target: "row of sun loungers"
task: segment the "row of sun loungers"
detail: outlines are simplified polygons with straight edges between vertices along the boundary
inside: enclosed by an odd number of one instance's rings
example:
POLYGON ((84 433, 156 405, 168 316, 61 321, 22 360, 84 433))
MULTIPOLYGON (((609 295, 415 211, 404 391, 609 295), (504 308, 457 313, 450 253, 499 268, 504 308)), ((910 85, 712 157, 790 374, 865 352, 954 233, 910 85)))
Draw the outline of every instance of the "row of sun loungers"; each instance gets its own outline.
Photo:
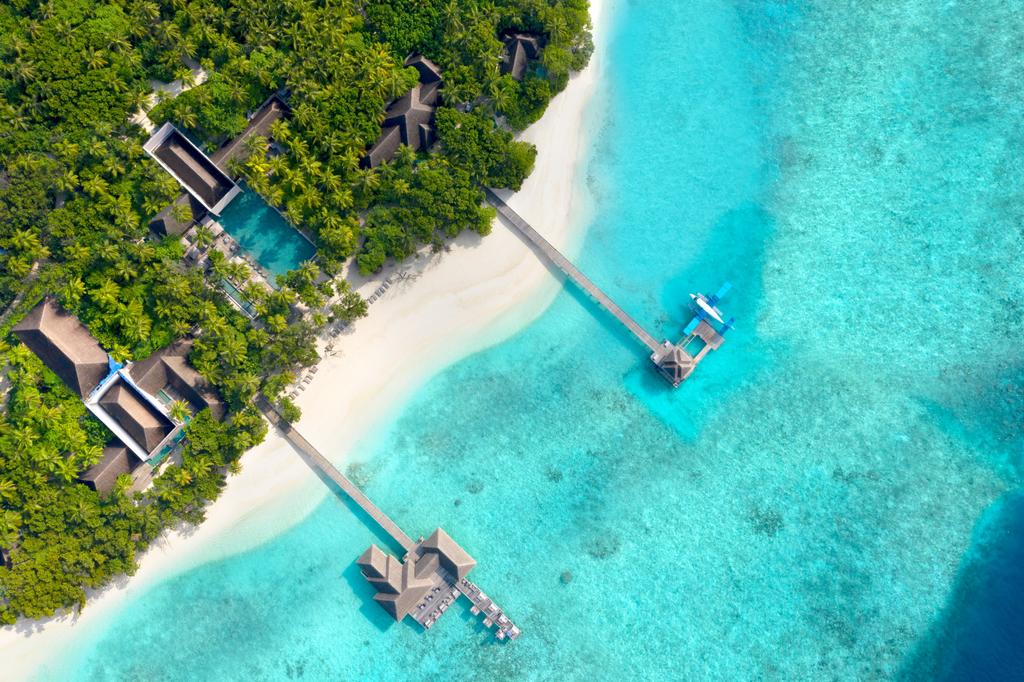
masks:
POLYGON ((487 628, 494 627, 498 628, 494 636, 501 641, 505 639, 514 640, 522 633, 495 603, 472 582, 465 578, 460 581, 459 590, 472 602, 471 613, 475 616, 484 615, 483 623, 487 628))

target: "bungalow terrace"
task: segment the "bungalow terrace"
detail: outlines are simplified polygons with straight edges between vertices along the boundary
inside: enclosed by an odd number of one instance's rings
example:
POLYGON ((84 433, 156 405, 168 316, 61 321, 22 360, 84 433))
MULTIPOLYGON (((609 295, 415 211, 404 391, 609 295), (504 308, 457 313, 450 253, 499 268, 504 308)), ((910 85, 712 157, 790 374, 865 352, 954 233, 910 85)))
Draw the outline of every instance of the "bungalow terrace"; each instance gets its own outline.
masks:
POLYGON ((168 121, 144 144, 144 150, 178 181, 194 199, 198 201, 205 209, 217 215, 242 191, 235 182, 181 132, 168 121))
POLYGON ((108 492, 122 473, 131 474, 135 484, 141 488, 149 482, 152 468, 161 462, 183 436, 181 427, 168 417, 168 405, 179 396, 196 409, 210 408, 216 418, 222 417, 225 411, 222 401, 185 359, 191 345, 191 341, 179 341, 136 365, 123 366, 111 359, 81 322, 61 308, 52 298, 47 297, 13 328, 14 335, 31 350, 81 398, 87 407, 116 437, 104 449, 102 459, 79 478, 82 482, 100 492, 108 492))
POLYGON ((405 66, 415 68, 419 74, 419 82, 410 92, 389 104, 386 110, 381 135, 360 162, 363 167, 373 168, 392 158, 402 143, 416 150, 427 149, 436 141, 435 115, 440 99, 440 90, 443 85, 440 69, 423 55, 410 55, 405 62, 405 66))

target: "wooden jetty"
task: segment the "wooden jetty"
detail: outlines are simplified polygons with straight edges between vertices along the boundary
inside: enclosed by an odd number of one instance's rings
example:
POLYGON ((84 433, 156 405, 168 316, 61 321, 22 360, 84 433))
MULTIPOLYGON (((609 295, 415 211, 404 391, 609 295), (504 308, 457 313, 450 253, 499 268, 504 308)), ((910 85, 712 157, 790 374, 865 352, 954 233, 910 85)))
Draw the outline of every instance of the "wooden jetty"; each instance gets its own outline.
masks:
POLYGON ((518 231, 535 249, 539 251, 559 270, 563 273, 598 304, 612 315, 630 331, 636 339, 646 346, 653 352, 658 352, 662 345, 636 322, 606 294, 579 270, 539 233, 510 207, 491 189, 485 189, 488 200, 502 217, 518 231))
POLYGON ((520 630, 496 604, 465 576, 475 565, 475 561, 440 528, 428 538, 415 541, 378 507, 347 477, 332 464, 262 396, 257 399, 257 405, 264 415, 305 458, 312 468, 331 480, 399 545, 406 551, 403 561, 399 562, 372 544, 358 562, 367 580, 379 590, 375 598, 397 621, 409 615, 427 630, 463 595, 470 601, 473 615, 483 614, 486 628, 495 628, 495 637, 500 640, 514 640, 521 634, 520 630))
MULTIPOLYGON (((676 388, 688 377, 710 351, 718 349, 724 341, 723 333, 731 326, 732 320, 719 330, 710 323, 710 319, 700 308, 695 308, 697 324, 691 323, 686 329, 684 338, 676 344, 666 340, 660 343, 586 276, 491 189, 485 188, 487 199, 507 223, 513 227, 524 240, 593 300, 629 330, 633 337, 651 351, 650 358, 661 374, 676 388)), ((694 297, 695 303, 698 297, 706 303, 709 299, 699 294, 694 297)), ((720 295, 711 298, 712 308, 720 295)))
POLYGON ((407 551, 411 551, 417 544, 392 520, 369 499, 356 485, 335 467, 314 447, 264 399, 260 397, 259 406, 264 415, 274 426, 278 428, 289 442, 307 457, 312 466, 339 486, 344 493, 351 499, 385 531, 393 540, 407 551))

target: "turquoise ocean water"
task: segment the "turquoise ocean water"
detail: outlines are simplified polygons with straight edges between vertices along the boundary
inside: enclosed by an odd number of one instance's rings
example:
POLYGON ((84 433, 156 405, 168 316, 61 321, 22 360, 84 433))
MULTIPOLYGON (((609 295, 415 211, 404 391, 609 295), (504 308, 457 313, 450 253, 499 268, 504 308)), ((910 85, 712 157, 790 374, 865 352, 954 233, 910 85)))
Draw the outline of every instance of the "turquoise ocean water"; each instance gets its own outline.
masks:
POLYGON ((225 229, 262 267, 273 275, 282 275, 296 268, 304 261, 312 258, 315 253, 315 247, 301 235, 274 209, 257 194, 243 184, 243 193, 231 202, 218 220, 225 229))
POLYGON ((1019 577, 1022 506, 1020 500, 1024 403, 1023 191, 1020 21, 1009 2, 789 3, 633 0, 619 11, 591 124, 592 157, 584 172, 598 209, 579 258, 583 268, 644 325, 673 337, 681 329, 688 292, 735 284, 723 307, 739 321, 730 339, 682 389, 672 392, 649 369, 640 349, 586 300, 567 289, 541 319, 507 342, 447 369, 414 395, 391 425, 364 448, 348 471, 402 527, 424 535, 441 524, 480 561, 473 576, 521 625, 525 634, 512 646, 499 645, 460 607, 427 633, 387 621, 352 562, 375 537, 342 499, 329 498, 304 522, 262 546, 160 583, 63 656, 77 680, 310 679, 394 680, 403 679, 965 679, 983 659, 991 677, 1012 679, 1024 664, 1011 633, 1021 631, 1019 577))

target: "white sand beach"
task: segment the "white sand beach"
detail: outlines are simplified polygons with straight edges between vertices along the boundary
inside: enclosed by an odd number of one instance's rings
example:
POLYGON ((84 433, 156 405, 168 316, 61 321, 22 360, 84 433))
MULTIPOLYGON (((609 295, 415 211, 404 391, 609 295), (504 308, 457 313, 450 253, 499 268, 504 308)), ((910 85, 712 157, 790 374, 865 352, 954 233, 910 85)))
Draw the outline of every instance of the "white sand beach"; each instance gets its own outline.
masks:
MULTIPOLYGON (((497 220, 491 236, 462 235, 445 254, 426 254, 361 283, 359 291, 368 297, 386 277, 402 270, 411 276, 396 281, 370 308, 370 315, 336 338, 310 381, 296 400, 304 415, 296 427, 330 459, 341 467, 357 443, 398 410, 404 399, 433 375, 464 356, 503 340, 539 316, 563 285, 516 235, 497 220)), ((122 605, 157 582, 198 565, 253 547, 300 521, 324 499, 327 489, 283 439, 272 430, 263 444, 244 455, 242 473, 231 478, 219 499, 209 507, 205 523, 184 533, 169 533, 141 558, 137 574, 90 596, 84 612, 0 630, 0 652, 4 679, 26 679, 45 670, 47 659, 82 640, 88 631, 94 631, 122 605)), ((508 203, 552 242, 571 256, 577 251, 587 219, 584 183, 578 177, 587 148, 583 133, 588 104, 602 73, 607 37, 609 0, 590 0, 596 49, 588 69, 574 76, 567 88, 552 101, 544 117, 521 136, 538 147, 535 171, 508 203)))

